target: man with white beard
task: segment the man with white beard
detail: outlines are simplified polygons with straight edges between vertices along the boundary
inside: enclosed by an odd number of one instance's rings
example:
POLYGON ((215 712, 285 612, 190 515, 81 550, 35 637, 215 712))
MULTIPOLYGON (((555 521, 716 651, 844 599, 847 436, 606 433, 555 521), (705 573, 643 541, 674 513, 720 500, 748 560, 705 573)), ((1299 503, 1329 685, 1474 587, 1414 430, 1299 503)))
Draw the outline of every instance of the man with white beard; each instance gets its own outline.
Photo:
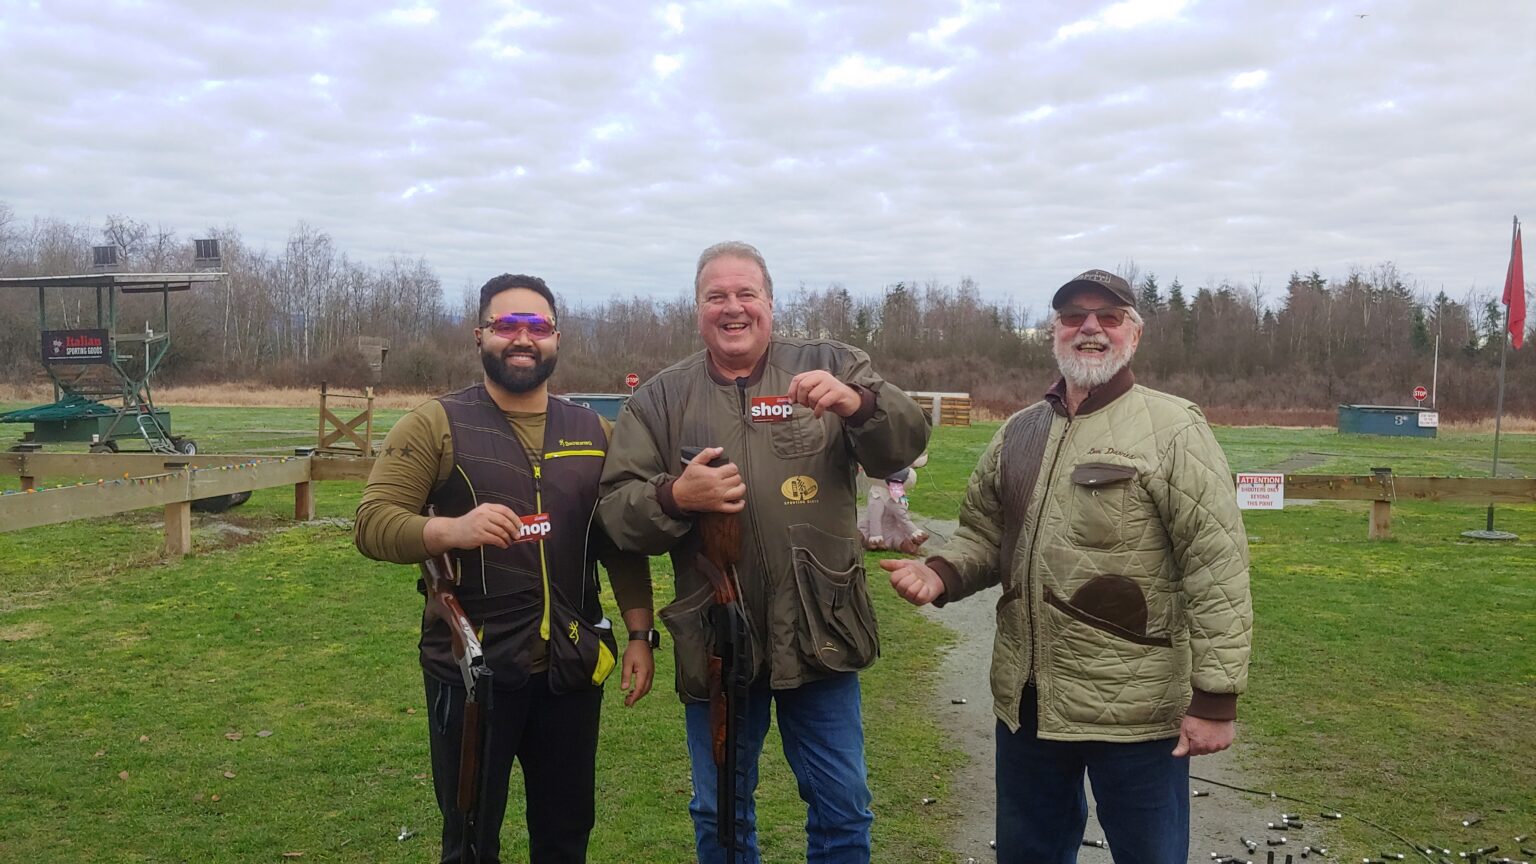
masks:
POLYGON ((1008 418, 972 473, 954 539, 927 560, 882 560, 897 593, 915 605, 944 605, 1001 582, 991 674, 996 727, 997 849, 999 864, 1068 864, 1077 860, 1087 815, 1083 776, 1091 780, 1101 823, 1116 864, 1182 864, 1188 859, 1189 757, 1218 752, 1233 741, 1237 698, 1246 686, 1252 624, 1247 544, 1228 464, 1199 408, 1185 400, 1135 384, 1129 365, 1144 329, 1130 284, 1110 272, 1090 269, 1063 285, 1053 297, 1052 341, 1062 377, 1041 401, 1008 418))

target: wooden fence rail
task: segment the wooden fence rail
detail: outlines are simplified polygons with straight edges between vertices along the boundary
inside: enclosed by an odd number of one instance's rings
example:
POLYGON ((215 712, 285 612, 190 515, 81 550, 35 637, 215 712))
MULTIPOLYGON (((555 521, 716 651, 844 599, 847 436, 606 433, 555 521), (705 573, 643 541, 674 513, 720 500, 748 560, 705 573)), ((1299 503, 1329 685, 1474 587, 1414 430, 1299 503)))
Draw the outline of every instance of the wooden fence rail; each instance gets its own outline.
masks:
MULTIPOLYGON (((90 454, 33 452, 0 454, 0 473, 18 476, 21 488, 0 495, 0 533, 153 507, 165 508, 166 554, 179 557, 191 551, 190 504, 197 499, 289 485, 294 487, 296 520, 314 518, 313 482, 343 480, 366 481, 375 457, 322 454, 288 456, 209 454, 175 457, 149 453, 90 454), (51 489, 44 480, 69 478, 74 482, 51 489)), ((1285 498, 1373 501, 1369 537, 1390 537, 1390 504, 1401 501, 1435 501, 1486 504, 1536 504, 1536 478, 1496 479, 1398 476, 1384 473, 1363 476, 1299 474, 1285 475, 1285 498)))

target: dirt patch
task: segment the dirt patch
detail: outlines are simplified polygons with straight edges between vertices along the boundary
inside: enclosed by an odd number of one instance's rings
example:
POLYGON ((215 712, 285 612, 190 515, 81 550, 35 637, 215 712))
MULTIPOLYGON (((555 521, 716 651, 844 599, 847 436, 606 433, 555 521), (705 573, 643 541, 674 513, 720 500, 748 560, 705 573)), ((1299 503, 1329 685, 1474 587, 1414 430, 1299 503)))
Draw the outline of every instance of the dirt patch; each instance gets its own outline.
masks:
POLYGON ((1303 471, 1324 463, 1329 457, 1324 454, 1302 452, 1270 467, 1270 471, 1285 473, 1295 473, 1303 471))
POLYGON ((29 622, 29 623, 6 627, 0 627, 0 642, 17 642, 45 635, 50 629, 47 625, 40 622, 29 622))
MULTIPOLYGON (((1002 589, 995 587, 941 609, 923 607, 924 614, 954 630, 957 639, 941 663, 934 710, 952 742, 970 758, 958 772, 948 800, 939 804, 956 819, 949 846, 961 861, 991 862, 997 859, 990 845, 995 833, 994 740, 996 722, 988 677, 994 629, 994 610, 1002 589)), ((1244 851, 1240 837, 1264 841, 1266 823, 1279 818, 1279 808, 1263 808, 1261 800, 1191 779, 1191 789, 1210 793, 1192 800, 1190 862, 1209 862, 1212 853, 1235 854, 1244 851)), ((1239 725, 1237 746, 1226 752, 1193 760, 1191 774, 1231 785, 1253 788, 1240 771, 1245 747, 1239 725)), ((957 525, 953 520, 924 520, 923 525, 934 538, 927 550, 938 550, 957 525)), ((1108 851, 1084 848, 1080 860, 1086 864, 1111 861, 1108 851)), ((1086 838, 1102 839, 1090 790, 1090 812, 1086 838)))

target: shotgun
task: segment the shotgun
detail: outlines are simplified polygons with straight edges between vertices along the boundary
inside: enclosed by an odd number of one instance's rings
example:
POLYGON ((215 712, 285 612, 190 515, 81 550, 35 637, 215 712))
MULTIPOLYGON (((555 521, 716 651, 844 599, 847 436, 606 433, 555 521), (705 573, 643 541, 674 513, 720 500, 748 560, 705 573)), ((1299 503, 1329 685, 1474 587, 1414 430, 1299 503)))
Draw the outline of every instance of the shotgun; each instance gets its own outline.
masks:
POLYGON ((459 860, 465 864, 482 864, 485 845, 479 835, 481 825, 479 806, 484 797, 481 788, 484 781, 481 769, 483 755, 489 751, 489 736, 492 686, 492 670, 486 665, 479 636, 452 589, 458 584, 457 572, 448 553, 444 552, 425 561, 426 615, 428 621, 441 620, 448 626, 452 640, 452 652, 461 672, 466 693, 463 714, 456 808, 461 822, 459 860))
MULTIPOLYGON (((753 671, 750 667, 747 625, 739 598, 736 567, 741 547, 740 515, 710 512, 699 515, 697 524, 701 535, 701 549, 695 564, 711 585, 714 601, 709 615, 714 643, 708 666, 710 690, 710 721, 713 760, 717 770, 717 838, 728 864, 735 864, 737 853, 746 851, 745 836, 739 836, 737 815, 745 772, 739 764, 739 734, 746 722, 749 687, 753 671)), ((697 456, 699 448, 683 448, 683 461, 687 463, 697 456)), ((713 468, 724 463, 722 456, 710 464, 713 468)))

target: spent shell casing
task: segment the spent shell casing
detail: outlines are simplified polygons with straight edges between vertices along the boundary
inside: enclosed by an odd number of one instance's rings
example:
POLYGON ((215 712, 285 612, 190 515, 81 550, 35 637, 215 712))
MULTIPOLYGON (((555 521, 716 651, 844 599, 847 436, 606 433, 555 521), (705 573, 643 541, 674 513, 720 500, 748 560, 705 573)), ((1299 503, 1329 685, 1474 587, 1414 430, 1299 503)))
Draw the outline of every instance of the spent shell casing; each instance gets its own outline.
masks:
POLYGON ((920 800, 923 805, 930 805, 936 803, 937 799, 930 797, 925 797, 920 800))
POLYGON ((1486 855, 1490 855, 1498 851, 1500 847, 1497 844, 1492 846, 1480 848, 1471 853, 1472 854, 1481 856, 1486 855))
POLYGON ((1334 811, 1334 812, 1326 812, 1319 812, 1320 817, 1335 820, 1342 819, 1342 813, 1334 811))
POLYGON ((1287 822, 1288 825, 1294 828, 1301 828, 1305 827, 1305 823, 1298 820, 1292 819, 1287 822))
POLYGON ((1210 793, 1208 791, 1196 790, 1192 790, 1192 797, 1209 797, 1210 793))
POLYGON ((1283 836, 1276 838, 1267 838, 1265 842, 1267 846, 1277 846, 1286 844, 1287 838, 1283 836))
POLYGON ((1470 827, 1482 821, 1482 816, 1474 816, 1461 821, 1461 825, 1464 827, 1470 827))
POLYGON ((1102 848, 1108 848, 1107 841, 1099 839, 1094 840, 1084 839, 1080 844, 1085 847, 1102 848))
POLYGON ((955 705, 962 705, 967 704, 967 699, 963 697, 955 697, 957 698, 952 698, 951 703, 955 705))
POLYGON ((1380 856, 1385 859, 1397 860, 1401 861, 1407 859, 1404 853, 1383 852, 1380 856))
POLYGON ((1285 830, 1290 827, 1290 823, 1286 822, 1277 823, 1273 822, 1266 823, 1269 830, 1285 830))
POLYGON ((1514 838, 1514 843, 1522 843, 1530 838, 1530 835, 1519 835, 1514 838))
POLYGON ((1259 844, 1244 837, 1240 837, 1241 843, 1251 852, 1256 851, 1259 844))

